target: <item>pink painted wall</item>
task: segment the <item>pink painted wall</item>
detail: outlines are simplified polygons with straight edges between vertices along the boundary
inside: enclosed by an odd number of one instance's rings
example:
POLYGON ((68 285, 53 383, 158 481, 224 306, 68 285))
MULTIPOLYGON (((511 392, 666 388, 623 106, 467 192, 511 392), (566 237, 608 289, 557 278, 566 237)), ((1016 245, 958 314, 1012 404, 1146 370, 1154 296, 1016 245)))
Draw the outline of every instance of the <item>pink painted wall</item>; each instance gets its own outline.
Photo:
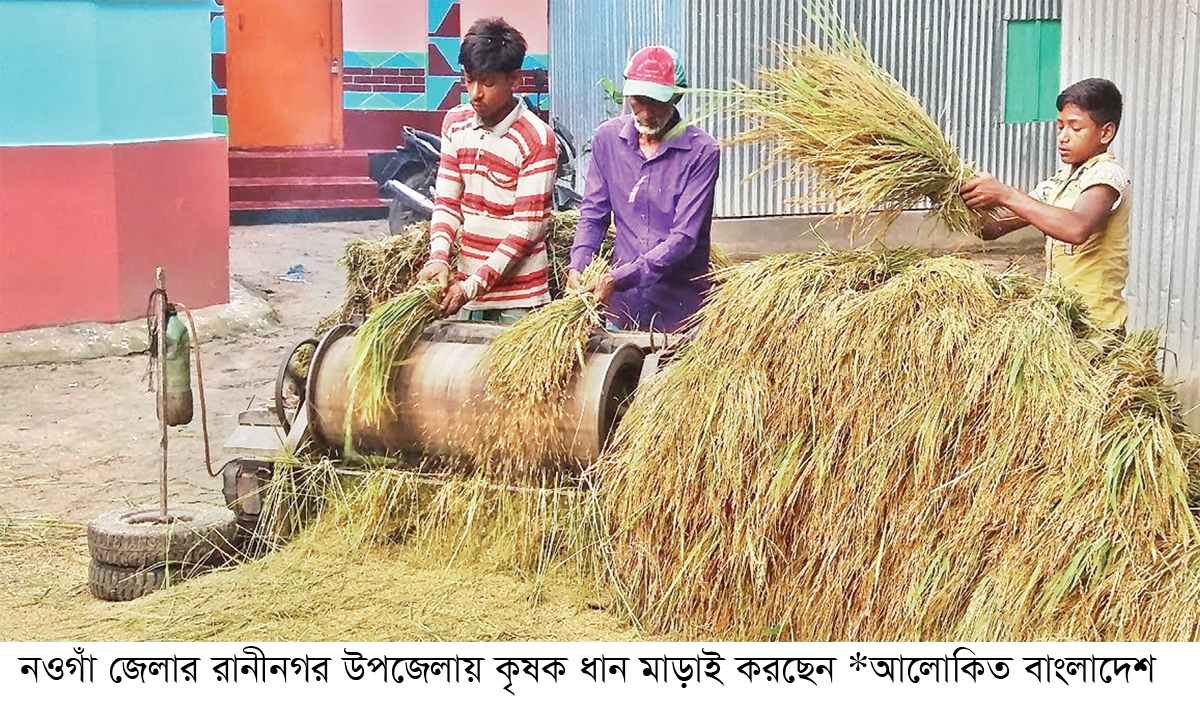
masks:
POLYGON ((342 0, 344 51, 359 51, 424 52, 427 46, 428 25, 428 0, 342 0))
POLYGON ((549 54, 548 21, 548 0, 460 0, 461 31, 465 33, 473 22, 480 17, 501 16, 520 31, 527 41, 527 52, 533 54, 549 54))
POLYGON ((0 146, 0 332, 89 321, 114 322, 134 320, 145 315, 146 300, 154 285, 156 266, 164 267, 171 299, 196 309, 229 301, 229 193, 227 144, 224 136, 189 139, 63 146, 0 146))

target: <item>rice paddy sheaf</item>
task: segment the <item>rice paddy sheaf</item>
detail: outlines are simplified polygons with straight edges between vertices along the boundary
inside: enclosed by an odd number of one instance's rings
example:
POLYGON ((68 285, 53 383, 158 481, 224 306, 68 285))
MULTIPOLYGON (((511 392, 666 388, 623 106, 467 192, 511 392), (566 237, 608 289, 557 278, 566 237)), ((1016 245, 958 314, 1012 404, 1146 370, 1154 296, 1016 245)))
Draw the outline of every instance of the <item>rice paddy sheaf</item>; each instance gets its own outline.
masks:
MULTIPOLYGON (((353 388, 349 403, 350 413, 346 418, 348 428, 357 419, 368 425, 377 426, 395 403, 391 398, 391 383, 395 370, 406 362, 412 347, 423 331, 441 316, 440 289, 436 281, 412 287, 375 308, 356 332, 353 361, 349 373, 353 388)), ((347 434, 347 442, 353 438, 347 434)))
MULTIPOLYGON (((571 423, 564 420, 564 405, 571 383, 585 369, 585 345, 603 324, 601 307, 592 292, 569 292, 561 297, 523 317, 490 342, 479 365, 486 382, 487 422, 465 436, 476 464, 488 477, 506 482, 520 481, 555 470, 570 476, 581 471, 570 459, 568 450, 562 447, 570 442, 555 431, 560 425, 571 423)), ((582 275, 584 283, 593 281, 609 270, 608 261, 596 257, 582 275)))
POLYGON ((960 197, 959 190, 975 171, 961 156, 915 97, 872 60, 866 48, 827 1, 811 1, 804 10, 828 39, 827 47, 806 38, 801 46, 777 45, 775 67, 759 67, 759 87, 751 88, 735 81, 731 92, 710 92, 729 101, 726 109, 748 121, 749 127, 734 139, 733 143, 764 143, 772 147, 761 169, 778 162, 788 167, 794 180, 813 174, 821 194, 812 198, 819 201, 835 200, 836 214, 865 218, 873 213, 888 222, 905 209, 930 208, 951 230, 978 235, 981 222, 960 197))
POLYGON ((675 361, 639 390, 605 455, 590 473, 598 487, 612 538, 612 562, 623 593, 647 628, 744 639, 984 641, 1071 640, 1195 640, 1200 622, 1200 542, 1194 510, 1200 491, 1200 438, 1182 423, 1179 403, 1156 369, 1158 333, 1140 331, 1121 341, 1094 326, 1074 293, 1017 272, 996 275, 983 266, 955 257, 926 258, 914 251, 855 251, 768 257, 726 272, 703 310, 694 337, 675 361))

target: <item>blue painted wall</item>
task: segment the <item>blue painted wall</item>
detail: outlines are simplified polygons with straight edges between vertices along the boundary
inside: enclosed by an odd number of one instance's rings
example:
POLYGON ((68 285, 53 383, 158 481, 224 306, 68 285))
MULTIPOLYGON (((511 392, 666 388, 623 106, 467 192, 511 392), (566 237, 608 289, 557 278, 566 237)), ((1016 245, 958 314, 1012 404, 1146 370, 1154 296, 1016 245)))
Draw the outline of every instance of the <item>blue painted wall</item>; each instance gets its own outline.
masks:
POLYGON ((97 143, 162 139, 211 134, 211 60, 209 0, 0 0, 0 145, 97 143))

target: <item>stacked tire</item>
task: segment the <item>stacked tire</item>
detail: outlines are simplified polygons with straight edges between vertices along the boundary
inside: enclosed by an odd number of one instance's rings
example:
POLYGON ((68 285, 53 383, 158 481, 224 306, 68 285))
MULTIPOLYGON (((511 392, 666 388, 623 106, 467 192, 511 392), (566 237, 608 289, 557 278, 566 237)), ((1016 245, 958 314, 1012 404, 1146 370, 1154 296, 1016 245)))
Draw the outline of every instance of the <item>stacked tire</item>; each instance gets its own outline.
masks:
POLYGON ((234 513, 227 508, 208 505, 194 504, 168 508, 168 519, 163 521, 159 507, 144 507, 110 512, 100 516, 88 525, 88 540, 91 557, 88 585, 94 597, 111 601, 132 600, 231 559, 237 526, 234 513))

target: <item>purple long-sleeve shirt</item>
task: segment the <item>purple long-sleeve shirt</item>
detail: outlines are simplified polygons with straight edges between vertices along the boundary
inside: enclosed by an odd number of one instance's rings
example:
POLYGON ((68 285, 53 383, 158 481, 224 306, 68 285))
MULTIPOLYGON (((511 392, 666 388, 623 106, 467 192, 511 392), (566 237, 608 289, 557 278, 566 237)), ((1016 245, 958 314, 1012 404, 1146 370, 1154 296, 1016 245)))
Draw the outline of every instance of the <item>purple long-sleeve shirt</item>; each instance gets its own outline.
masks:
POLYGON ((612 273, 617 287, 608 304, 609 321, 622 329, 673 331, 699 308, 709 285, 710 234, 715 186, 719 167, 719 146, 716 140, 696 126, 679 124, 669 132, 655 155, 648 159, 642 154, 632 114, 611 119, 600 126, 593 137, 591 159, 578 225, 571 250, 570 267, 582 273, 596 252, 612 218, 616 225, 612 273))

